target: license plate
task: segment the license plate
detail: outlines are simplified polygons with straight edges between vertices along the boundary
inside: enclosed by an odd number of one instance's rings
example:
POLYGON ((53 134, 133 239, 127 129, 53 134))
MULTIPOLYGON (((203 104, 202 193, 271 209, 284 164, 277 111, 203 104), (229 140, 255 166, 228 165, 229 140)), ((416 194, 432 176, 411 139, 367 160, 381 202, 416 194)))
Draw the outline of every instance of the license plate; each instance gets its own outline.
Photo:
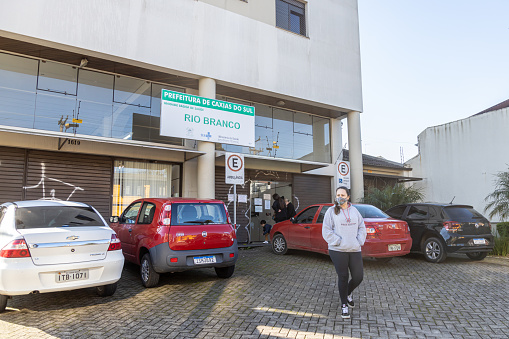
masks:
POLYGON ((66 271, 56 272, 56 274, 55 279, 57 283, 73 281, 81 280, 85 280, 89 279, 89 270, 87 269, 82 269, 84 270, 80 270, 66 271))
POLYGON ((195 265, 196 264, 203 264, 212 263, 216 263, 216 259, 215 256, 202 256, 200 257, 193 257, 195 265))
POLYGON ((401 249, 401 244, 392 244, 388 245, 388 251, 400 251, 401 249))
POLYGON ((474 245, 485 245, 486 243, 485 239, 483 238, 479 239, 473 239, 474 245))

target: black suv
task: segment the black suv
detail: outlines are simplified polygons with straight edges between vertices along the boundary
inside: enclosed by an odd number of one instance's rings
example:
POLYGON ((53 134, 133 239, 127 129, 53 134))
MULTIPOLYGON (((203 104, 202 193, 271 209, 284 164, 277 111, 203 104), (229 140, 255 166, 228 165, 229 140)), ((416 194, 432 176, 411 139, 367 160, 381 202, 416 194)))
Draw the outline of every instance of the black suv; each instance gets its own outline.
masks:
POLYGON ((471 206, 434 203, 414 203, 395 206, 385 212, 394 218, 406 221, 409 226, 412 239, 412 251, 417 251, 423 253, 427 261, 438 263, 446 259, 448 253, 465 253, 471 260, 482 260, 494 248, 490 222, 471 206))

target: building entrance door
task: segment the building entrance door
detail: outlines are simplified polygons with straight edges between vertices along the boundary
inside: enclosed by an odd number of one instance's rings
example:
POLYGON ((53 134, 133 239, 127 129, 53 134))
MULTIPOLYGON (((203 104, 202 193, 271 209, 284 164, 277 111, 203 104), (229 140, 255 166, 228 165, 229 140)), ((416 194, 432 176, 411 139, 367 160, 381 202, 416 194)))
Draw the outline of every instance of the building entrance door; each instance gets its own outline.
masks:
POLYGON ((272 195, 276 193, 289 199, 292 195, 292 186, 291 182, 258 181, 251 181, 250 191, 251 205, 250 234, 250 241, 255 242, 264 241, 263 229, 260 225, 260 221, 265 220, 269 225, 274 225, 274 221, 272 217, 274 214, 272 207, 273 202, 272 195))

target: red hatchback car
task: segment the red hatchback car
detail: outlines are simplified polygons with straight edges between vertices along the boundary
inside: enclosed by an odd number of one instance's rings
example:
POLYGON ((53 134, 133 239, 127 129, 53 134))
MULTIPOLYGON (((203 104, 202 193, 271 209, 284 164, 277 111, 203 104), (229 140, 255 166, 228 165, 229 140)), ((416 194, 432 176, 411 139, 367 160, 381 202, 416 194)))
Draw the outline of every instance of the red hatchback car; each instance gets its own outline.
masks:
POLYGON ((238 256, 236 233, 224 203, 219 200, 204 200, 181 198, 147 198, 136 200, 127 207, 120 217, 112 217, 110 226, 116 233, 122 245, 122 249, 125 259, 139 265, 142 282, 145 287, 152 287, 157 285, 160 273, 182 271, 195 268, 214 268, 218 277, 223 278, 228 278, 232 276, 238 256))
MULTIPOLYGON (((363 257, 372 257, 380 261, 388 262, 392 257, 405 255, 409 253, 412 243, 409 228, 407 223, 401 220, 393 219, 377 208, 371 205, 363 204, 354 204, 364 219, 367 233, 367 237, 362 250, 363 257)), ((307 207, 292 219, 275 224, 270 232, 273 252, 277 254, 285 254, 288 249, 299 249, 328 254, 328 245, 322 237, 322 224, 325 213, 334 204, 318 204, 307 207)))

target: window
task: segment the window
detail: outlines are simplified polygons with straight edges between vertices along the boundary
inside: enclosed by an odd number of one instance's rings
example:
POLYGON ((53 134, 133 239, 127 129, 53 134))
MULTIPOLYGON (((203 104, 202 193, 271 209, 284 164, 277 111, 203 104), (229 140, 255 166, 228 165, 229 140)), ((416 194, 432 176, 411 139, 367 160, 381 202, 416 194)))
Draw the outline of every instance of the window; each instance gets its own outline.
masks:
POLYGON ((402 206, 397 206, 387 210, 387 214, 388 214, 392 217, 397 219, 401 219, 405 211, 407 206, 405 205, 400 205, 402 206))
POLYGON ((427 219, 428 215, 428 207, 426 206, 411 206, 408 212, 408 216, 407 217, 408 219, 419 220, 423 220, 427 219))
POLYGON ((172 204, 171 225, 187 225, 192 226, 192 225, 215 224, 227 224, 225 208, 223 204, 211 203, 196 203, 198 204, 189 203, 187 204, 172 204))
POLYGON ((329 208, 333 207, 331 206, 323 206, 317 219, 317 223, 323 223, 324 218, 325 214, 329 208))
POLYGON ((295 223, 307 224, 312 223, 315 215, 318 209, 318 206, 314 206, 305 210, 295 218, 295 223))
POLYGON ((301 2, 294 0, 276 0, 276 26, 293 32, 302 35, 306 36, 305 9, 305 4, 301 2))
POLYGON ((146 202, 143 206, 141 210, 140 216, 138 222, 138 224, 151 224, 153 220, 156 208, 154 204, 146 202))
POLYGON ((105 226, 100 216, 91 208, 87 207, 61 206, 45 206, 43 207, 35 206, 33 207, 27 207, 17 208, 15 213, 16 227, 18 229, 49 228, 50 227, 73 227, 96 226, 105 226))
POLYGON ((139 209, 140 211, 141 202, 138 202, 128 207, 124 213, 124 214, 121 221, 123 223, 132 224, 136 223, 136 218, 138 214, 139 209))
POLYGON ((136 199, 145 198, 175 197, 180 195, 180 165, 174 165, 165 163, 151 162, 121 161, 115 160, 113 184, 113 192, 112 215, 120 215, 124 208, 136 199))

